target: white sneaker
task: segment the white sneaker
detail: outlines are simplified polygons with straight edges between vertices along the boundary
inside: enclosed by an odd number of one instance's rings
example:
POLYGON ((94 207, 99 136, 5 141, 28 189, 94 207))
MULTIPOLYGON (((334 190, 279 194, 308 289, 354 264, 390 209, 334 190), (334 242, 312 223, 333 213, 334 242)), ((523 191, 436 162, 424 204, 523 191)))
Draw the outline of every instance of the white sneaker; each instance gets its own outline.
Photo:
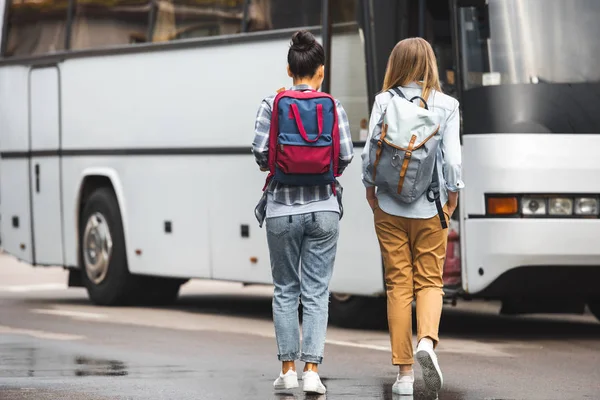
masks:
POLYGON ((424 382, 427 387, 430 391, 437 392, 442 388, 443 382, 443 378, 441 370, 439 366, 438 360, 433 348, 431 341, 421 340, 417 347, 416 357, 422 369, 424 382))
POLYGON ((402 376, 399 374, 395 383, 392 388, 392 392, 399 395, 406 396, 413 395, 414 375, 404 375, 402 376))
POLYGON ((299 387, 298 378, 296 371, 289 370, 284 374, 280 372, 280 376, 275 380, 273 385, 275 390, 284 390, 291 389, 299 387))
POLYGON ((303 383, 303 391, 309 393, 326 394, 326 387, 322 383, 319 376, 316 372, 310 370, 305 372, 304 372, 302 377, 303 383))

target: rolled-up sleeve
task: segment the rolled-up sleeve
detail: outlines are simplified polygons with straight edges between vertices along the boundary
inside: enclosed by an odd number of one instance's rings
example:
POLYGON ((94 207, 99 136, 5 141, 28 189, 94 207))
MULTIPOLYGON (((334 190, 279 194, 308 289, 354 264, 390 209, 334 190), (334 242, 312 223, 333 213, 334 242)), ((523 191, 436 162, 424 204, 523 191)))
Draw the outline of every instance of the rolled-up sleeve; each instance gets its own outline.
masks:
POLYGON ((372 172, 369 166, 369 157, 371 141, 371 138, 381 132, 381 127, 382 107, 376 99, 373 105, 369 125, 369 133, 361 156, 362 160, 362 181, 365 187, 371 187, 375 186, 372 177, 372 172))
POLYGON ((454 109, 447 118, 446 125, 443 134, 441 145, 443 157, 443 174, 446 184, 446 188, 452 192, 457 192, 465 186, 462 180, 462 167, 460 137, 460 113, 458 101, 456 102, 454 109))

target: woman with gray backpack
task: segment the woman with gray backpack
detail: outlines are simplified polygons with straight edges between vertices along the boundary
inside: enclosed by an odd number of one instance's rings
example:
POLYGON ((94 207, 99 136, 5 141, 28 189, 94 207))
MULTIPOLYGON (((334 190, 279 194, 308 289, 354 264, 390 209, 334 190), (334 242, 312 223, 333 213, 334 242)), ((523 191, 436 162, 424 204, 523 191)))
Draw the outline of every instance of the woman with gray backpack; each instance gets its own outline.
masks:
POLYGON ((439 392, 443 383, 442 373, 434 350, 439 342, 438 333, 443 301, 443 267, 446 251, 449 221, 457 206, 458 192, 464 185, 461 179, 461 152, 459 136, 460 116, 458 100, 441 93, 436 58, 430 44, 422 38, 411 38, 400 41, 393 50, 389 58, 382 91, 376 98, 371 115, 368 140, 363 151, 363 181, 366 187, 367 200, 374 213, 375 226, 384 262, 392 356, 392 363, 399 366, 399 372, 392 393, 412 396, 414 382, 412 332, 412 302, 416 297, 417 329, 417 341, 416 357, 422 369, 424 382, 430 391, 439 392))

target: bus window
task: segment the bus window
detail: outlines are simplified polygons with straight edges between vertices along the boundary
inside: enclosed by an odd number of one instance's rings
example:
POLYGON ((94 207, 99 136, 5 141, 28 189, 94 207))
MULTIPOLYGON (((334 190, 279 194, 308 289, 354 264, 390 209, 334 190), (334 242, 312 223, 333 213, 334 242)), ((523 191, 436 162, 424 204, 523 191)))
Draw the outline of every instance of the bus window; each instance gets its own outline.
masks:
POLYGON ((454 97, 458 97, 455 81, 455 67, 453 47, 449 3, 445 0, 430 0, 425 2, 426 5, 424 19, 424 27, 420 27, 419 2, 415 1, 410 3, 406 9, 408 24, 407 34, 410 38, 421 34, 431 44, 437 59, 441 87, 444 93, 454 97))
POLYGON ((316 26, 321 24, 321 0, 297 0, 293 1, 285 0, 251 0, 249 11, 248 32, 301 27, 316 26))
POLYGON ((75 10, 72 30, 71 49, 86 49, 128 44, 132 43, 145 42, 148 29, 150 4, 148 0, 116 0, 112 1, 98 0, 75 0, 75 10))
POLYGON ((455 72, 456 68, 455 64, 452 39, 450 17, 450 10, 445 1, 444 3, 430 1, 427 5, 425 37, 432 45, 438 64, 440 83, 442 87, 442 91, 446 94, 457 98, 458 94, 456 85, 455 72))
POLYGON ((335 24, 351 22, 357 22, 357 14, 358 0, 330 0, 331 4, 332 19, 332 23, 335 24))
MULTIPOLYGON (((322 5, 320 0, 251 0, 249 8, 248 23, 248 32, 258 31, 318 26, 322 25, 321 16, 321 11, 322 5)), ((331 0, 332 22, 334 24, 349 22, 356 22, 356 0, 331 0)))
POLYGON ((157 10, 152 42, 160 42, 183 39, 235 34, 240 32, 244 9, 244 0, 222 0, 218 1, 212 0, 157 0, 157 10))
POLYGON ((490 0, 486 2, 482 0, 475 7, 470 4, 458 8, 458 16, 464 90, 469 90, 477 87, 509 84, 564 83, 600 82, 600 68, 597 67, 600 53, 600 43, 597 39, 600 35, 600 3, 596 0, 490 0))
POLYGON ((44 0, 40 1, 30 0, 9 0, 7 8, 8 15, 6 20, 8 25, 4 57, 37 55, 65 50, 65 38, 68 4, 69 0, 44 0))

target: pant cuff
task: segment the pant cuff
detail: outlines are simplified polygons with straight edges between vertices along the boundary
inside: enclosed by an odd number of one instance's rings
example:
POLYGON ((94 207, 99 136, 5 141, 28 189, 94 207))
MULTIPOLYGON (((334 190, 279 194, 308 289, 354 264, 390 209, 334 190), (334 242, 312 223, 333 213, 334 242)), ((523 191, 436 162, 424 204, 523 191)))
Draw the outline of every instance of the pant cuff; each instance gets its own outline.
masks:
POLYGON ((320 364, 322 363, 323 357, 321 356, 316 356, 302 353, 300 359, 301 361, 309 363, 320 364))
POLYGON ((281 362, 288 361, 294 361, 298 360, 298 353, 296 352, 292 352, 294 353, 279 354, 278 357, 279 361, 283 361, 281 362))
POLYGON ((414 358, 409 358, 407 359, 393 359, 392 362, 393 365, 413 365, 414 363, 414 358))
POLYGON ((417 339, 417 344, 419 343, 421 339, 426 338, 430 339, 433 343, 434 349, 436 349, 439 343, 439 337, 436 335, 432 335, 427 334, 423 335, 419 335, 419 336, 417 339))

